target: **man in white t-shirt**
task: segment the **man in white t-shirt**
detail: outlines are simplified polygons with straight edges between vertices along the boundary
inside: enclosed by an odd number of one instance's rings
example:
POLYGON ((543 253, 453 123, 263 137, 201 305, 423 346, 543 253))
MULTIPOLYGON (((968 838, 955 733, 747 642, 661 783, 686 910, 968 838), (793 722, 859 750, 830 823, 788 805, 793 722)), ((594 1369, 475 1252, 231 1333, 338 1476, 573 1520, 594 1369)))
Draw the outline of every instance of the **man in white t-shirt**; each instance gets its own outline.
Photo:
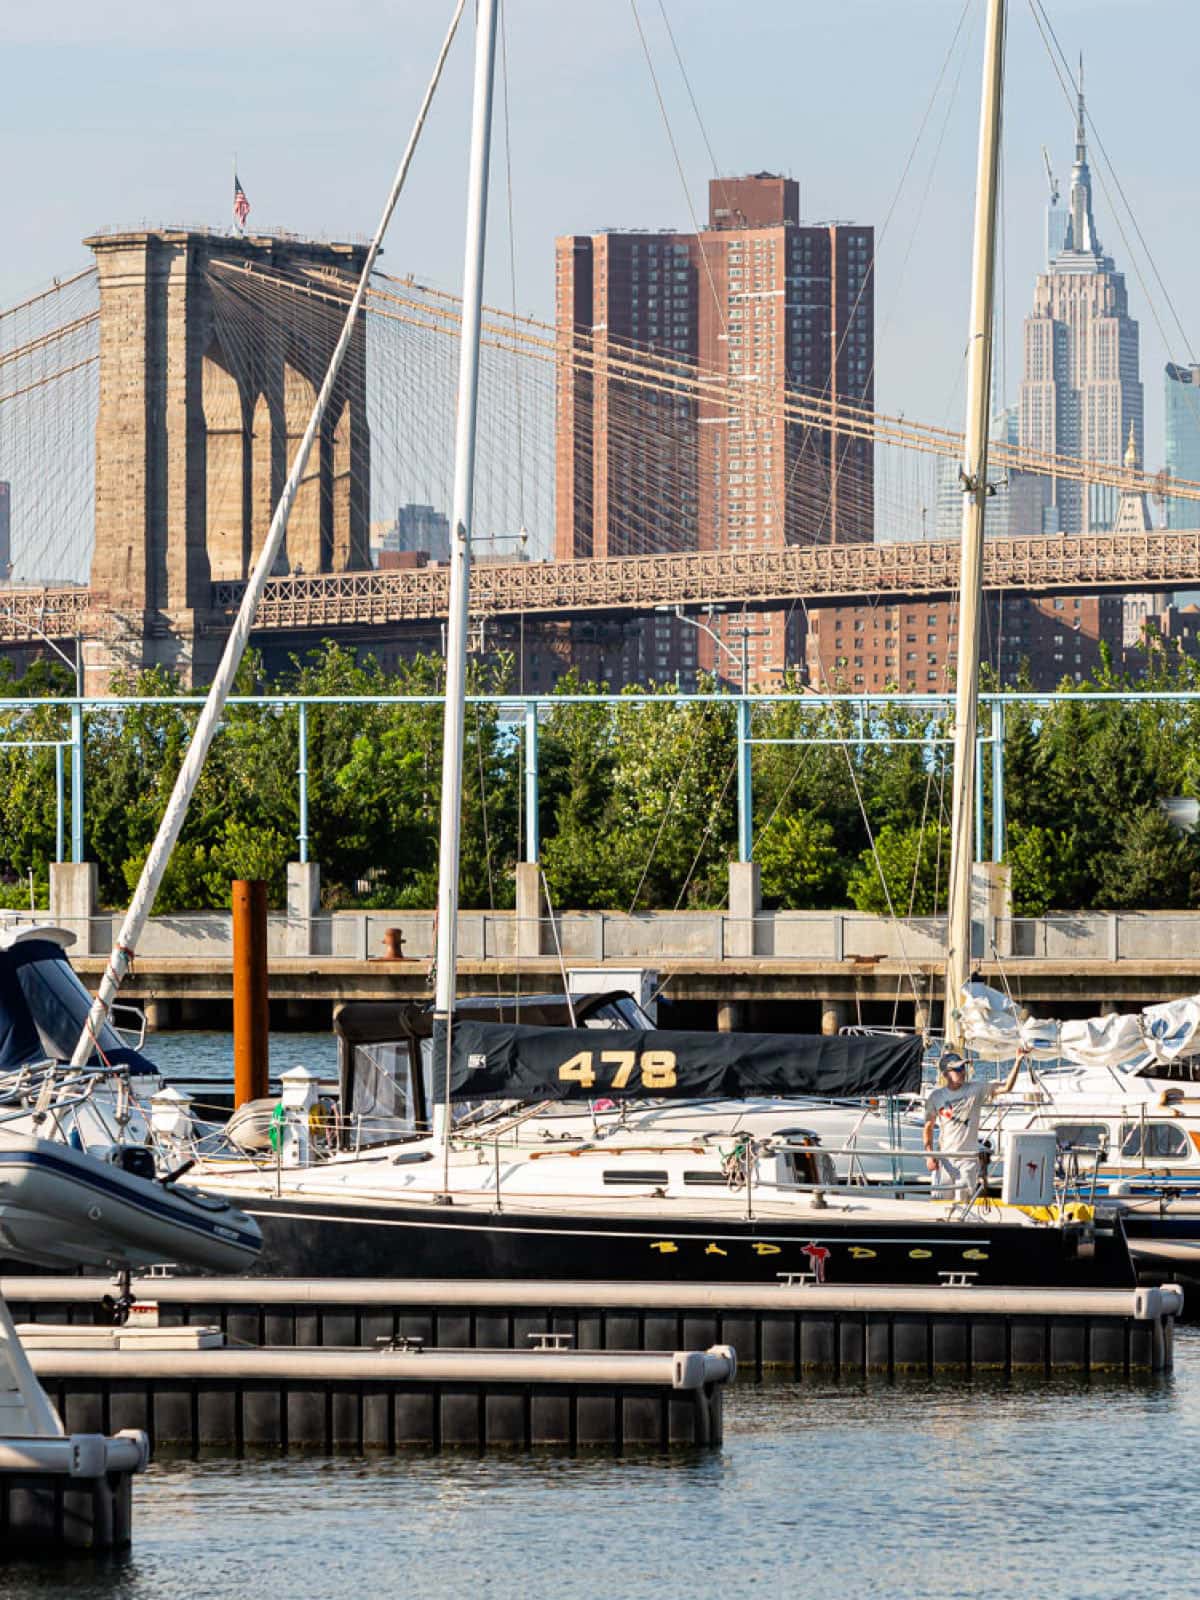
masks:
POLYGON ((935 1178, 935 1195, 964 1202, 974 1193, 979 1177, 979 1128, 983 1104, 1012 1090, 1021 1066, 1019 1057, 1004 1082, 967 1081, 964 1057, 954 1051, 946 1051, 939 1064, 940 1083, 926 1098, 923 1144, 927 1153, 927 1168, 935 1175, 941 1167, 943 1178, 939 1184, 935 1178), (938 1132, 938 1155, 932 1155, 934 1129, 938 1132))

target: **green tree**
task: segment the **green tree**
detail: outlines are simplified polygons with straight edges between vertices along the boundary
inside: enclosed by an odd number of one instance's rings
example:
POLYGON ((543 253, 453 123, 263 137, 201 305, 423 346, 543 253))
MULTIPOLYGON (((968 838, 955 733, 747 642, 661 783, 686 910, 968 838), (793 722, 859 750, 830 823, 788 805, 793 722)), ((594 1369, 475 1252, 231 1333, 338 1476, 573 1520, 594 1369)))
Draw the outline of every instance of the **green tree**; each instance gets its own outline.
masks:
POLYGON ((1019 917, 1036 917, 1061 904, 1057 860, 1061 852, 1061 839, 1050 830, 1039 825, 1017 823, 1009 827, 1007 857, 1011 872, 1013 914, 1019 917))
POLYGON ((1194 896, 1200 859, 1195 840, 1175 832, 1158 805, 1146 806, 1124 820, 1117 843, 1097 862, 1097 905, 1110 909, 1169 909, 1194 896))
POLYGON ((889 824, 875 836, 875 849, 866 848, 848 875, 848 892, 856 910, 881 914, 928 916, 945 910, 949 855, 949 830, 943 827, 913 827, 901 829, 889 824))
POLYGON ((834 829, 831 823, 806 812, 794 812, 768 827, 756 844, 756 857, 760 867, 763 899, 766 906, 790 909, 824 908, 843 904, 846 886, 845 864, 835 842, 834 829))

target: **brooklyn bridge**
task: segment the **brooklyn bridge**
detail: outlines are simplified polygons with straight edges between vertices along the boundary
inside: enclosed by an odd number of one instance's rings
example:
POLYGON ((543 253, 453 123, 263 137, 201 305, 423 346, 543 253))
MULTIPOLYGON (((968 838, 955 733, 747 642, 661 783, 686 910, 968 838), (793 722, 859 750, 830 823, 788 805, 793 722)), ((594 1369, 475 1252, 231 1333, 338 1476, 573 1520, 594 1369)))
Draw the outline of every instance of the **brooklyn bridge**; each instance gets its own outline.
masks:
MULTIPOLYGON (((165 664, 200 682, 216 659, 339 329, 363 247, 272 235, 241 238, 184 228, 99 234, 87 240, 95 264, 0 314, 0 475, 12 480, 12 584, 0 588, 0 644, 35 649, 44 641, 89 640, 88 669, 165 664)), ((658 609, 721 606, 749 611, 954 595, 959 576, 956 542, 917 538, 931 494, 929 468, 961 456, 961 438, 951 431, 796 391, 781 403, 786 425, 873 443, 873 473, 860 532, 825 543, 818 528, 796 542, 742 550, 696 549, 686 513, 697 466, 679 451, 679 548, 663 549, 636 520, 607 529, 605 556, 554 561, 555 392, 564 370, 679 403, 737 410, 760 404, 746 388, 644 347, 623 347, 492 308, 487 314, 481 412, 472 614, 508 626, 626 619, 658 609)), ((257 613, 260 642, 295 647, 328 636, 356 645, 434 638, 447 608, 447 569, 436 564, 384 571, 371 567, 372 528, 405 497, 446 505, 459 318, 455 297, 412 279, 377 275, 289 527, 285 554, 257 613)), ((1051 594, 1184 588, 1200 579, 1200 533, 1143 529, 1073 537, 1009 534, 989 540, 984 573, 988 589, 1051 594)), ((997 441, 991 471, 1107 485, 1132 498, 1162 494, 1161 482, 1135 468, 1037 455, 997 441)), ((1200 484, 1171 480, 1172 497, 1200 500, 1200 484)), ((853 484, 841 485, 842 503, 854 506, 853 484)))

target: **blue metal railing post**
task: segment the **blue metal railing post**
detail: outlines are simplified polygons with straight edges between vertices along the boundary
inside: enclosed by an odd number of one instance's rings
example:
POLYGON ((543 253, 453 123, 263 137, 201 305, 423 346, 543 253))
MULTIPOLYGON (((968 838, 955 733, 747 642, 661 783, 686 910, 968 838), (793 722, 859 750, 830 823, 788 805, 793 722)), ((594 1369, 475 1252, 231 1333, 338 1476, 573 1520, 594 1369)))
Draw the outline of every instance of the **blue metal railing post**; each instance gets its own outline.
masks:
POLYGON ((752 859, 753 825, 752 805, 751 738, 751 703, 744 693, 737 703, 737 798, 738 858, 740 862, 748 862, 752 859))
POLYGON ((1004 781, 1004 743, 1005 729, 1004 706, 1001 701, 993 701, 991 707, 992 815, 992 859, 997 862, 1003 861, 1006 851, 1006 827, 1004 781))
POLYGON ((298 703, 298 813, 299 817, 298 850, 300 864, 306 864, 308 860, 309 830, 308 755, 307 703, 302 699, 298 703))
POLYGON ((55 780, 56 792, 55 833, 55 863, 62 863, 64 859, 65 835, 65 796, 64 747, 61 741, 55 744, 55 780))
POLYGON ((71 708, 71 861, 79 865, 84 859, 84 711, 82 702, 76 699, 71 708))
POLYGON ((525 795, 525 861, 536 863, 540 856, 539 809, 539 792, 538 705, 535 701, 526 704, 524 714, 524 773, 525 795))
POLYGON ((977 734, 975 744, 975 862, 984 860, 984 834, 983 749, 984 741, 983 736, 977 734))

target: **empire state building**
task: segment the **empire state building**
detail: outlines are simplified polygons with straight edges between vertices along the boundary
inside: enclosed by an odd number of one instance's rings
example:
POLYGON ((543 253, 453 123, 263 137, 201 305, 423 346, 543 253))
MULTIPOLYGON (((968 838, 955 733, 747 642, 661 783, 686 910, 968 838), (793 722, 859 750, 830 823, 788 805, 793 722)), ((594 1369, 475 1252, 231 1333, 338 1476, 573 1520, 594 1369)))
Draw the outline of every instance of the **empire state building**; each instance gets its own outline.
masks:
MULTIPOLYGON (((1063 246, 1037 279, 1033 313, 1025 319, 1019 427, 1020 446, 1036 451, 1120 465, 1132 433, 1139 459, 1144 459, 1143 390, 1139 374, 1139 329, 1129 314, 1125 278, 1102 251, 1093 214, 1081 66, 1075 153, 1063 246)), ((1120 492, 1114 488, 1050 479, 1046 483, 1042 528, 1027 531, 1082 533, 1111 530, 1116 520, 1120 492)))

